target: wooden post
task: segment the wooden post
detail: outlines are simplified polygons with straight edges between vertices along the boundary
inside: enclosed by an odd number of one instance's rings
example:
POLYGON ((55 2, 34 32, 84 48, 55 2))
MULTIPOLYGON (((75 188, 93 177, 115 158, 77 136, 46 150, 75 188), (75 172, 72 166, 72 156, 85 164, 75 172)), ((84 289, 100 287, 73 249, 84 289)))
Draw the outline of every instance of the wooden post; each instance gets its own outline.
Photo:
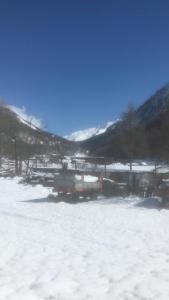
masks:
POLYGON ((0 134, 0 169, 2 166, 2 134, 0 134))
POLYGON ((15 175, 18 175, 18 160, 17 145, 17 139, 15 135, 14 140, 14 149, 15 163, 15 175))
POLYGON ((105 177, 107 177, 107 166, 105 162, 105 177))
POLYGON ((132 159, 130 162, 130 171, 132 171, 132 159))

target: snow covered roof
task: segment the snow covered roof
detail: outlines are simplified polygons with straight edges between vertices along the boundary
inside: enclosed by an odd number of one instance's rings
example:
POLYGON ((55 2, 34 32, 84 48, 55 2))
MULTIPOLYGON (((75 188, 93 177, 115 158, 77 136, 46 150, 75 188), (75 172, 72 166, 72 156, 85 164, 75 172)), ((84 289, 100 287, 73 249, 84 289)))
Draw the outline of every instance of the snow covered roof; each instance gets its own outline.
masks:
POLYGON ((169 166, 161 166, 156 169, 156 173, 165 174, 165 173, 169 173, 169 166))

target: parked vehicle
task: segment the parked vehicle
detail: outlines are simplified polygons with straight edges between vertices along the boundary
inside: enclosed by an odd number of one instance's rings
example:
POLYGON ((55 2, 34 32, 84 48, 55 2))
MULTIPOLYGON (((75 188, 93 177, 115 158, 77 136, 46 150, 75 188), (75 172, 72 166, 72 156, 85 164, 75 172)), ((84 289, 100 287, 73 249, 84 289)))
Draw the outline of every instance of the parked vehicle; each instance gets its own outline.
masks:
POLYGON ((85 175, 69 173, 63 172, 55 177, 55 181, 54 188, 59 194, 60 195, 68 195, 88 197, 93 197, 97 195, 98 193, 102 192, 103 185, 102 182, 102 178, 98 176, 85 175))

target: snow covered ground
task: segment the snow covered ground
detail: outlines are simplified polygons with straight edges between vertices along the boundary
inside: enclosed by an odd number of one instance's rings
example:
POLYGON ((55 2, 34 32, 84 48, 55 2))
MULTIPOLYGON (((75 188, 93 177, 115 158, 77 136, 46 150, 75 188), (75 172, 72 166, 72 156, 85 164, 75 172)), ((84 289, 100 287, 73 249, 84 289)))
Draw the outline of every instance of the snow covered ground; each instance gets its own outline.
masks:
POLYGON ((169 300, 169 248, 168 244, 169 238, 169 210, 158 210, 155 199, 148 208, 146 201, 143 205, 139 205, 140 198, 102 200, 77 204, 56 203, 46 198, 51 189, 38 186, 34 187, 19 185, 17 179, 1 179, 0 184, 0 300, 112 300, 156 300, 169 300))

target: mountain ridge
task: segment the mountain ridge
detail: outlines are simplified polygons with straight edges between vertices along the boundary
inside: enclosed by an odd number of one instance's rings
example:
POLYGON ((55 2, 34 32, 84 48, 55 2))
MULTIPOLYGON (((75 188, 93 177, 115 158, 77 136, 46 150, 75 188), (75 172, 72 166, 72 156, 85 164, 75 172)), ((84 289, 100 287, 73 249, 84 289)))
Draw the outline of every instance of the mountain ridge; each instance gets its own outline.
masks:
POLYGON ((53 152, 57 154, 63 155, 73 153, 76 148, 76 143, 69 141, 64 138, 52 133, 48 132, 43 129, 37 127, 33 124, 23 119, 6 104, 0 104, 0 149, 1 155, 13 156, 16 149, 14 149, 13 141, 15 140, 15 144, 17 144, 17 149, 18 155, 22 156, 47 153, 53 152))
POLYGON ((77 141, 77 142, 86 140, 94 136, 96 136, 104 133, 109 127, 114 125, 118 120, 114 121, 110 121, 101 126, 89 128, 83 130, 79 130, 74 132, 69 135, 65 136, 65 138, 71 141, 77 141))
MULTIPOLYGON (((137 126, 141 126, 144 130, 148 145, 149 149, 146 153, 146 155, 154 155, 155 149, 150 149, 150 143, 152 148, 153 148, 156 143, 154 142, 155 138, 155 128, 159 133, 163 118, 164 115, 166 120, 167 113, 169 109, 169 83, 168 83, 159 89, 139 107, 135 111, 135 116, 138 122, 137 126), (152 134, 154 135, 153 139, 153 143, 149 142, 152 141, 152 134)), ((104 133, 99 136, 95 136, 81 142, 80 144, 82 151, 87 150, 91 155, 114 156, 123 156, 125 144, 124 144, 126 128, 125 122, 121 119, 113 126, 108 127, 104 133), (119 142, 119 148, 117 145, 119 142)), ((164 143, 162 147, 165 147, 164 143)))

